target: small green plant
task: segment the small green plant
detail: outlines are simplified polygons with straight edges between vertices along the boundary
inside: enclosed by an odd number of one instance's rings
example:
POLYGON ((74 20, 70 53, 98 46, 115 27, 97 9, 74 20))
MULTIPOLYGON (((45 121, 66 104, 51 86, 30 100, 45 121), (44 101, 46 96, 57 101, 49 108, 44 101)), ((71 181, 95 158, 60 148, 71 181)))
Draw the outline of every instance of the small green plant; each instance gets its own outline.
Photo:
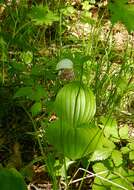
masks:
POLYGON ((133 176, 134 174, 133 169, 129 169, 128 166, 129 165, 133 164, 133 147, 134 143, 129 140, 128 131, 128 126, 120 127, 122 128, 118 129, 115 120, 109 118, 105 124, 104 132, 105 136, 109 138, 112 142, 117 143, 110 152, 106 152, 100 151, 102 152, 95 151, 90 160, 92 162, 94 162, 93 167, 93 169, 96 175, 93 186, 93 189, 97 190, 106 188, 107 189, 119 189, 117 188, 124 189, 133 189, 133 180, 134 180, 133 176), (99 176, 99 172, 104 172, 102 171, 106 171, 106 173, 99 176), (124 146, 122 144, 123 141, 126 142, 124 146))
MULTIPOLYGON (((134 150, 133 133, 130 135, 130 128, 133 128, 133 108, 133 93, 134 89, 133 80, 134 69, 133 62, 134 59, 132 37, 130 40, 130 32, 134 30, 133 18, 134 16, 134 3, 126 0, 109 1, 106 7, 102 1, 97 1, 93 0, 89 1, 41 1, 23 1, 1 1, 0 6, 0 86, 0 132, 1 136, 0 153, 2 156, 2 162, 5 166, 10 163, 10 155, 14 146, 14 142, 22 148, 19 152, 20 159, 23 163, 23 157, 27 157, 27 150, 23 150, 22 144, 32 148, 32 158, 37 156, 37 162, 31 162, 34 164, 38 163, 44 165, 45 171, 51 178, 52 188, 57 190, 62 183, 66 189, 85 189, 101 190, 108 189, 113 190, 120 189, 129 190, 133 189, 134 177, 133 167, 134 161, 134 150), (116 30, 113 25, 118 21, 124 24, 129 32, 124 45, 120 49, 116 49, 115 36, 116 30), (85 188, 84 179, 90 179, 90 186, 85 188), (34 136, 28 145, 25 136, 29 137, 34 136), (76 179, 75 171, 81 171, 80 176, 76 179), (105 16, 109 18, 112 23, 107 22, 105 16), (7 146, 5 142, 11 145, 11 149, 7 146), (74 187, 70 185, 77 183, 74 187), (37 145, 33 148, 34 143, 37 145)), ((20 174, 14 169, 1 168, 0 171, 0 183, 3 189, 12 187, 12 189, 26 189, 26 185, 20 174), (12 185, 7 187, 7 183, 12 185)), ((24 163, 18 167, 22 167, 28 162, 24 163)))
POLYGON ((133 2, 132 2, 128 0, 124 0, 120 1, 118 0, 116 1, 110 1, 108 5, 110 10, 110 12, 111 20, 113 24, 120 21, 121 22, 125 25, 129 32, 130 31, 134 31, 133 16, 134 18, 134 7, 133 2))
MULTIPOLYGON (((85 149, 89 150, 88 145, 90 142, 87 137, 88 137, 88 133, 90 132, 88 126, 89 121, 93 118, 96 109, 95 100, 94 96, 90 89, 84 87, 82 83, 76 82, 72 82, 72 83, 65 85, 58 93, 55 102, 55 107, 58 118, 59 117, 58 121, 54 123, 55 127, 54 126, 50 126, 47 131, 48 136, 51 143, 53 144, 57 143, 56 147, 66 155, 72 159, 76 158, 80 158, 83 154, 85 155, 89 152, 85 149), (82 133, 80 132, 83 131, 82 133)), ((91 141, 95 134, 96 133, 94 129, 91 129, 93 136, 91 137, 91 141)), ((98 134, 97 141, 99 136, 98 134)))
POLYGON ((37 25, 47 25, 45 26, 49 25, 52 25, 53 22, 58 21, 59 21, 59 17, 50 10, 49 9, 47 6, 39 5, 38 6, 32 7, 30 14, 31 19, 34 24, 37 25))

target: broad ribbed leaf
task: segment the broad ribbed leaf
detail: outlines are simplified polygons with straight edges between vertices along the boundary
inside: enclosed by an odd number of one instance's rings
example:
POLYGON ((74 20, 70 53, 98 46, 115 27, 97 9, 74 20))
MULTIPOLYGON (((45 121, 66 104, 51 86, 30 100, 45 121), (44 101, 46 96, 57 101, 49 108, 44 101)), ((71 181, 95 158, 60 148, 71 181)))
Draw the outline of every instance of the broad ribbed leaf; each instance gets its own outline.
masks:
POLYGON ((58 92, 55 102, 56 112, 58 115, 60 119, 67 122, 69 126, 76 126, 81 125, 85 123, 88 123, 93 117, 95 113, 96 109, 96 104, 94 95, 91 90, 78 82, 73 82, 66 85, 58 92))
POLYGON ((48 139, 49 143, 53 145, 56 149, 67 157, 73 160, 78 159, 87 155, 93 152, 97 149, 101 149, 103 145, 104 140, 104 136, 101 134, 102 132, 100 129, 94 126, 92 127, 75 127, 77 128, 67 126, 67 124, 62 122, 63 121, 55 121, 57 122, 53 122, 48 128, 46 132, 48 139))

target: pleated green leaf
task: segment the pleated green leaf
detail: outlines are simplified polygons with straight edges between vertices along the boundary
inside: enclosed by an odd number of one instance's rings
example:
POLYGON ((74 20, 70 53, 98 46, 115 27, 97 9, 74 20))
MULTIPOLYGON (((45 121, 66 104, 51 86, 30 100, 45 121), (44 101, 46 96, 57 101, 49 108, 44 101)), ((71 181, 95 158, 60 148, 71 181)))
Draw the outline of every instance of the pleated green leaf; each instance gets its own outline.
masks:
POLYGON ((104 140, 104 136, 102 135, 102 131, 98 128, 94 126, 89 126, 91 127, 86 126, 76 127, 77 128, 67 126, 67 123, 58 120, 58 121, 52 123, 48 128, 46 132, 48 139, 49 143, 53 145, 57 150, 65 156, 73 160, 79 159, 86 156, 91 153, 95 151, 97 149, 101 149, 103 145, 104 140))
POLYGON ((88 88, 78 82, 73 82, 66 85, 58 92, 55 102, 55 106, 56 112, 60 119, 61 119, 67 122, 69 126, 77 126, 82 124, 87 123, 92 119, 95 113, 96 109, 96 104, 94 95, 92 91, 88 88))

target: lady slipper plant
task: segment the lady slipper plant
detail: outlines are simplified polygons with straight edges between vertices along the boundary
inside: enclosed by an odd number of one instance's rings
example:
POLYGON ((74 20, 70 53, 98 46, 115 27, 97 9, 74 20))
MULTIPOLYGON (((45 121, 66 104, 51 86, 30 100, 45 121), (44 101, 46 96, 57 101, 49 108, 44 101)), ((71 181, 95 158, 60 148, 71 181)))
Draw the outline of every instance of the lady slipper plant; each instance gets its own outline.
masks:
POLYGON ((93 118, 96 110, 96 106, 95 97, 93 93, 90 89, 80 82, 78 82, 74 81, 64 86, 58 93, 56 97, 55 104, 55 108, 58 118, 58 120, 50 124, 50 125, 47 130, 47 136, 50 143, 54 145, 57 150, 62 153, 67 157, 74 160, 86 156, 92 152, 97 148, 101 148, 102 146, 102 142, 104 142, 104 136, 102 135, 102 131, 97 127, 94 125, 90 124, 91 119, 93 118))

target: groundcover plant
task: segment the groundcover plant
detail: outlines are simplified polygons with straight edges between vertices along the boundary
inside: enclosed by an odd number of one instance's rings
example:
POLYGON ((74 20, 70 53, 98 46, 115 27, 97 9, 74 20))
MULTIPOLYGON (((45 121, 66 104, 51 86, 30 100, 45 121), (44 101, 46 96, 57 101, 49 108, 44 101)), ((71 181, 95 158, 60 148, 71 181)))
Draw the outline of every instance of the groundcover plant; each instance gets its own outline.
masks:
POLYGON ((91 189, 96 190, 117 190, 115 189, 133 190, 134 180, 134 83, 133 77, 134 73, 134 39, 133 35, 134 27, 134 1, 124 0, 106 1, 96 0, 58 0, 47 1, 35 0, 31 1, 21 0, 4 0, 0 2, 0 163, 0 178, 1 190, 25 190, 50 189, 57 190, 61 189, 74 190, 87 190, 91 189))

